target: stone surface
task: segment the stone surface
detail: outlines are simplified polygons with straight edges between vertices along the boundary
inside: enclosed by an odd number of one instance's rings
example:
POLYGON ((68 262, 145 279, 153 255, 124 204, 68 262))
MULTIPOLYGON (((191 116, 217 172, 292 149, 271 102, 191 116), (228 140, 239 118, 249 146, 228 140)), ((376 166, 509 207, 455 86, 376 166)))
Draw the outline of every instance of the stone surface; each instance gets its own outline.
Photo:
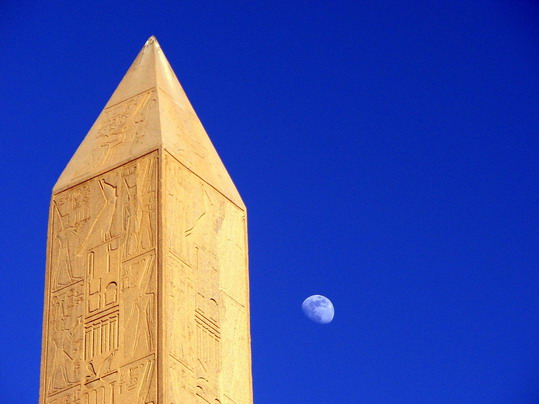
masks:
POLYGON ((44 312, 40 404, 178 404, 191 403, 252 404, 246 209, 242 200, 155 38, 150 37, 55 185, 50 206, 44 312))

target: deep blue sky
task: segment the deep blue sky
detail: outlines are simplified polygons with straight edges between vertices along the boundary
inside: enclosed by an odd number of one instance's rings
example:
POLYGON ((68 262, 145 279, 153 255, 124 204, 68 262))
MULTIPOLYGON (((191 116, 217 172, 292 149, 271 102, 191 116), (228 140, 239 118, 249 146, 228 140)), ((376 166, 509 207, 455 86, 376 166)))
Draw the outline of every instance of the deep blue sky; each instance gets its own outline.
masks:
POLYGON ((60 2, 4 1, 0 3, 0 148, 3 152, 1 178, 4 194, 0 201, 1 250, 0 317, 0 403, 9 404, 37 403, 47 220, 50 189, 148 37, 155 34, 249 208, 253 375, 255 404, 428 403, 539 403, 539 227, 537 209, 539 202, 539 8, 530 1, 274 1, 60 2), (301 312, 302 299, 316 293, 331 297, 337 310, 334 322, 324 327, 308 321, 301 312))

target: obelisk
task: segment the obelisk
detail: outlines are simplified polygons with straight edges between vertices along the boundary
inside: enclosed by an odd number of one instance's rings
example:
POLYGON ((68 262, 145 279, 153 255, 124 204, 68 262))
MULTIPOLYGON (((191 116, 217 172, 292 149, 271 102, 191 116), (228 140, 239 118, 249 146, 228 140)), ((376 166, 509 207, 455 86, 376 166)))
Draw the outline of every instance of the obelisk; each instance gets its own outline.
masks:
POLYGON ((53 188, 49 218, 40 391, 40 404, 252 404, 246 207, 155 38, 151 36, 133 63, 53 188))

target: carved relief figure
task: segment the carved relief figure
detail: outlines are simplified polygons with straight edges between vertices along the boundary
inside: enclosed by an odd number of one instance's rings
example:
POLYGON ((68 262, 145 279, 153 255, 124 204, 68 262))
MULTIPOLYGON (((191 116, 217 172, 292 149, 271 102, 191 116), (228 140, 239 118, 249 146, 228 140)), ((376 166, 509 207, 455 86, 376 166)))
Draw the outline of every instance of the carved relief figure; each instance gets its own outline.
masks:
POLYGON ((128 360, 132 360, 138 357, 146 355, 152 351, 155 343, 154 339, 155 303, 155 293, 152 282, 155 263, 155 256, 152 252, 145 255, 127 262, 123 264, 122 269, 121 291, 124 303, 123 309, 125 314, 125 330, 123 343, 124 357, 128 360))
POLYGON ((170 313, 169 326, 171 330, 170 340, 175 341, 170 350, 172 360, 171 369, 173 373, 180 373, 185 377, 191 370, 193 387, 176 388, 175 399, 182 397, 194 388, 197 403, 220 403, 219 388, 219 374, 221 366, 221 327, 220 320, 219 261, 215 252, 217 248, 215 233, 219 231, 222 221, 222 215, 219 204, 214 202, 212 195, 214 191, 170 158, 167 165, 167 175, 170 180, 167 184, 167 212, 172 218, 167 225, 170 256, 167 261, 170 277, 168 284, 170 313), (195 348, 194 355, 188 350, 195 348))
POLYGON ((84 240, 81 244, 77 252, 77 255, 83 255, 85 251, 103 242, 110 240, 112 236, 111 232, 113 220, 117 206, 118 193, 117 192, 116 176, 112 173, 107 176, 107 181, 104 177, 99 179, 99 187, 104 200, 104 203, 96 218, 93 222, 84 240))
MULTIPOLYGON (((56 195, 53 200, 52 213, 53 221, 51 251, 51 283, 49 293, 49 313, 46 343, 46 371, 45 388, 47 403, 70 404, 109 404, 121 397, 120 375, 122 365, 147 356, 155 350, 155 250, 156 191, 155 186, 155 157, 147 156, 56 195), (132 258, 127 254, 128 240, 132 240, 132 258), (76 394, 74 389, 83 383, 83 391, 76 394)), ((135 386, 136 373, 141 370, 144 383, 151 383, 146 374, 153 365, 141 364, 131 368, 130 385, 135 386)), ((125 393, 134 404, 140 398, 132 393, 125 393)), ((149 384, 144 393, 137 384, 142 395, 149 394, 149 384)))
POLYGON ((82 282, 74 285, 54 294, 52 298, 51 306, 51 315, 49 321, 50 342, 48 346, 48 391, 49 395, 77 384, 80 380, 80 372, 82 345, 82 282))
POLYGON ((140 161, 137 165, 133 165, 126 168, 121 174, 127 196, 123 209, 124 213, 124 227, 127 232, 125 258, 131 257, 147 251, 155 245, 155 232, 154 228, 155 224, 156 198, 155 181, 155 161, 150 159, 140 161))
POLYGON ((85 225, 90 221, 91 215, 89 204, 90 192, 90 188, 86 183, 69 191, 67 191, 55 197, 53 203, 53 248, 52 255, 54 260, 53 264, 56 270, 53 273, 53 277, 52 284, 54 289, 73 283, 83 278, 84 270, 77 260, 74 254, 78 248, 81 235, 84 231, 85 225))
POLYGON ((53 191, 48 255, 43 362, 40 404, 158 404, 158 398, 169 404, 192 404, 251 403, 248 319, 248 289, 245 228, 242 222, 243 204, 203 128, 167 64, 155 39, 151 37, 144 50, 60 177, 53 191))
POLYGON ((169 238, 169 248, 188 265, 194 267, 196 263, 194 255, 194 248, 195 240, 200 236, 199 233, 204 230, 204 222, 207 218, 205 216, 211 206, 211 202, 207 196, 202 191, 202 185, 187 175, 184 169, 175 164, 168 165, 169 177, 175 179, 168 190, 168 194, 171 219, 169 225, 169 230, 171 234, 169 238), (185 198, 185 195, 190 195, 190 198, 185 198))

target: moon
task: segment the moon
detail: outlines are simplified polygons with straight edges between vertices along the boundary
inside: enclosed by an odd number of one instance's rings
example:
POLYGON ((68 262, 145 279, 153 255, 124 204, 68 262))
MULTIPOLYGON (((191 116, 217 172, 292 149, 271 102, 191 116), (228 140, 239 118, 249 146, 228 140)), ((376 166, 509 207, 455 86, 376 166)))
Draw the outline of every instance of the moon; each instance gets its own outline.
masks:
POLYGON ((334 316, 334 307, 331 301, 327 298, 321 295, 313 295, 304 300, 302 304, 302 309, 305 315, 311 320, 318 323, 323 324, 328 324, 333 320, 334 316))

